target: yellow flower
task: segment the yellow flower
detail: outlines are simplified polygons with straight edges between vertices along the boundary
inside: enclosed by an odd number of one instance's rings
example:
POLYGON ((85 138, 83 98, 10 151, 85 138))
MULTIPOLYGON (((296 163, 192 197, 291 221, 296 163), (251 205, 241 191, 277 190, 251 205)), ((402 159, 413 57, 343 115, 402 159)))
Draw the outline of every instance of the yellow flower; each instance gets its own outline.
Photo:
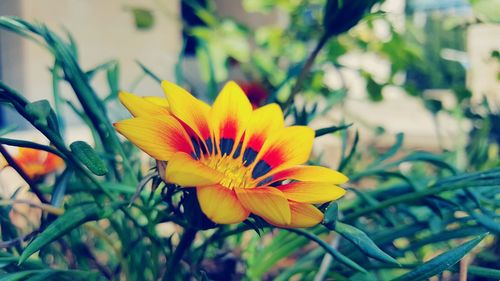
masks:
POLYGON ((312 147, 315 132, 306 126, 295 126, 285 127, 282 112, 278 105, 270 104, 254 110, 245 94, 237 84, 231 81, 227 83, 211 107, 175 84, 163 80, 162 86, 167 99, 142 98, 129 93, 121 93, 119 98, 135 118, 115 122, 115 128, 133 143, 157 160, 166 161, 165 181, 185 187, 195 187, 201 209, 208 218, 219 224, 229 224, 242 222, 252 213, 262 218, 271 224, 282 227, 311 227, 323 221, 323 213, 313 205, 338 199, 345 194, 345 190, 337 185, 347 181, 347 177, 340 173, 321 166, 302 166, 308 160, 312 147))

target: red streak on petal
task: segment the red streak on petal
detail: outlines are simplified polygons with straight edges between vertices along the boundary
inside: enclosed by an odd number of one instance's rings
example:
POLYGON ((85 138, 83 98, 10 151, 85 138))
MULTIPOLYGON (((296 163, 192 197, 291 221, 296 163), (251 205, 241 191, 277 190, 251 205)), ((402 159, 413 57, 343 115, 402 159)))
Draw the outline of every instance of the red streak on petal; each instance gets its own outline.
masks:
POLYGON ((273 168, 285 162, 285 156, 283 152, 283 151, 278 148, 270 148, 264 155, 262 158, 265 162, 273 168))
POLYGON ((227 119, 221 123, 220 132, 220 137, 222 138, 231 139, 235 140, 236 138, 238 123, 235 119, 231 118, 227 119))
POLYGON ((256 135, 251 136, 247 146, 251 148, 255 151, 259 151, 262 147, 265 140, 264 136, 262 135, 254 134, 256 135))
POLYGON ((169 133, 166 137, 168 138, 168 142, 172 144, 177 150, 189 154, 193 151, 190 145, 190 141, 186 139, 185 135, 180 132, 174 132, 174 131, 169 133))

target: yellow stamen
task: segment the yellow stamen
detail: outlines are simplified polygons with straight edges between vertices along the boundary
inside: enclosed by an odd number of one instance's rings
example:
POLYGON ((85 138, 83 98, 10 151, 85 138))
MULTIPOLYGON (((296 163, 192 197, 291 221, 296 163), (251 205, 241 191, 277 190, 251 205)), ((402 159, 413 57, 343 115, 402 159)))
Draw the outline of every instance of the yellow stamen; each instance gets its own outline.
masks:
POLYGON ((241 163, 241 159, 234 159, 231 155, 227 155, 222 157, 218 156, 213 156, 208 158, 204 161, 206 165, 224 174, 224 178, 220 182, 221 185, 230 189, 239 188, 246 188, 251 187, 251 183, 250 170, 241 163))

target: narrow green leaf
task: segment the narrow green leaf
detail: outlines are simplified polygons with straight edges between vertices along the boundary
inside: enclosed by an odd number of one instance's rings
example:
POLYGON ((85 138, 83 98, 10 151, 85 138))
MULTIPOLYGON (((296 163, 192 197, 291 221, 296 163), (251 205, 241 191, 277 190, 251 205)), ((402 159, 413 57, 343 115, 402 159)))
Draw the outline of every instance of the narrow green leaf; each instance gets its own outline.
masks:
POLYGON ((0 281, 20 281, 25 280, 28 276, 33 275, 34 271, 35 270, 27 270, 29 271, 24 271, 12 273, 9 273, 0 275, 0 281))
POLYGON ((64 197, 66 193, 66 188, 69 181, 69 180, 73 174, 73 172, 70 168, 66 168, 63 173, 59 176, 57 178, 54 185, 51 197, 51 204, 54 206, 59 207, 62 205, 64 197))
POLYGON ((11 273, 4 274, 0 275, 0 281, 34 281, 47 280, 70 281, 98 280, 104 280, 99 274, 95 272, 75 270, 67 270, 45 269, 40 270, 27 270, 19 272, 11 273))
POLYGON ((481 213, 470 210, 469 209, 469 214, 476 219, 477 223, 481 225, 487 229, 488 230, 493 232, 497 234, 500 234, 500 222, 496 221, 491 217, 481 213))
POLYGON ((67 211, 50 225, 30 243, 28 245, 22 253, 19 262, 21 264, 34 253, 46 245, 59 238, 85 222, 97 220, 105 218, 111 215, 120 205, 124 205, 125 203, 114 204, 103 208, 100 208, 96 203, 91 203, 85 204, 73 208, 67 211))
POLYGON ((317 236, 301 229, 295 229, 291 228, 293 229, 286 229, 286 230, 303 236, 315 242, 320 246, 336 260, 357 271, 365 273, 367 272, 365 269, 350 259, 339 252, 317 236))
POLYGON ((496 269, 482 267, 471 265, 468 269, 468 273, 472 275, 484 277, 489 278, 496 280, 500 280, 500 270, 496 269))
POLYGON ((386 160, 390 158, 396 154, 398 152, 402 145, 404 140, 404 133, 400 133, 396 134, 396 140, 394 144, 383 154, 373 163, 367 167, 372 167, 377 165, 377 164, 386 160))
POLYGON ((105 175, 108 171, 107 167, 94 150, 90 145, 85 142, 81 141, 74 141, 70 146, 71 150, 74 154, 89 170, 95 174, 100 176, 105 175))
POLYGON ((345 167, 349 164, 354 155, 356 151, 357 145, 359 141, 359 133, 360 132, 356 131, 355 137, 350 151, 347 157, 343 158, 340 164, 338 169, 339 171, 343 171, 345 167))
POLYGON ((140 67, 143 71, 143 72, 154 80, 159 83, 161 83, 162 79, 152 71, 146 66, 139 61, 136 61, 136 62, 140 67))
POLYGON ((336 223, 335 231, 351 242, 359 248, 363 252, 369 256, 380 261, 393 264, 399 265, 399 263, 393 258, 380 249, 364 232, 350 225, 339 222, 336 223))
POLYGON ((413 270, 393 280, 394 281, 414 281, 423 280, 429 278, 438 274, 446 270, 458 262, 480 242, 481 242, 488 233, 485 233, 465 243, 460 246, 442 254, 421 265, 417 267, 413 270))
POLYGON ((474 226, 469 227, 461 227, 457 229, 449 230, 445 230, 434 235, 415 240, 404 250, 407 251, 414 251, 426 245, 436 243, 447 241, 454 239, 475 236, 484 233, 485 231, 484 227, 474 226))
POLYGON ((112 98, 116 98, 120 89, 119 82, 120 70, 118 62, 114 61, 107 70, 106 75, 108 84, 110 89, 110 93, 108 97, 106 99, 112 98))
POLYGON ((324 135, 329 134, 342 130, 344 130, 352 126, 354 124, 350 123, 352 124, 348 124, 339 126, 335 126, 319 129, 315 131, 315 137, 319 137, 324 135))

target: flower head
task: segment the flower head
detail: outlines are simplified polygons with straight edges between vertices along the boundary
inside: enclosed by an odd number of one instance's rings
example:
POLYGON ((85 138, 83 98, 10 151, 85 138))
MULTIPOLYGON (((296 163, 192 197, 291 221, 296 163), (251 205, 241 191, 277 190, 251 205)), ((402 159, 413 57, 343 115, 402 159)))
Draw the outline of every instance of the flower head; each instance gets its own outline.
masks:
POLYGON ((247 97, 240 87, 234 82, 227 82, 211 107, 191 95, 186 91, 174 84, 164 81, 162 87, 166 95, 166 100, 143 98, 127 93, 120 93, 120 99, 135 118, 115 122, 115 128, 137 146, 157 160, 166 161, 165 181, 185 187, 195 187, 200 208, 208 218, 219 224, 228 224, 242 222, 252 213, 277 226, 284 227, 309 227, 322 222, 323 214, 313 205, 339 199, 346 191, 337 185, 347 181, 347 177, 340 173, 321 166, 302 166, 309 159, 315 132, 306 126, 295 126, 285 127, 282 112, 278 105, 270 104, 254 110, 247 97))
POLYGON ((30 148, 24 148, 22 147, 18 149, 18 153, 13 157, 16 162, 30 178, 35 179, 46 175, 54 172, 64 164, 63 160, 56 155, 49 152, 44 151, 30 148))

